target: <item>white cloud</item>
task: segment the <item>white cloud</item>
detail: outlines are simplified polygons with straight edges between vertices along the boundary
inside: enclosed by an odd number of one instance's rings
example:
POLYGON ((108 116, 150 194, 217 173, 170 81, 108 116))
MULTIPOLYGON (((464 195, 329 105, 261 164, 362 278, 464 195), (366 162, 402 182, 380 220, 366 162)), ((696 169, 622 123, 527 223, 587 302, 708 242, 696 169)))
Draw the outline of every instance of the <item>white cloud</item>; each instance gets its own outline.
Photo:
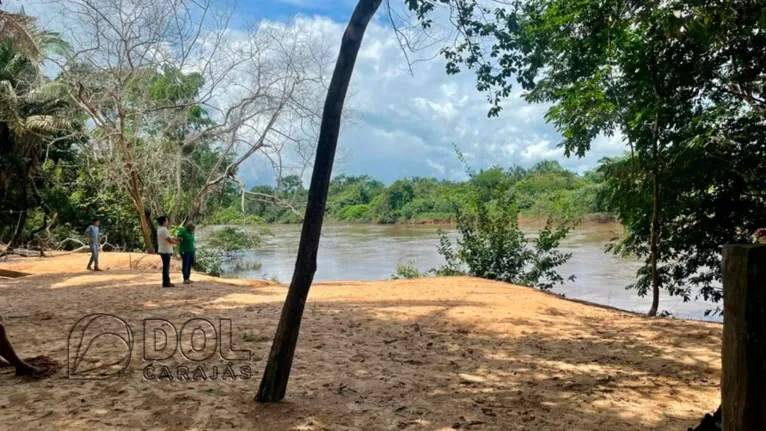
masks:
POLYGON ((442 165, 433 161, 430 159, 426 159, 426 163, 434 170, 436 174, 442 176, 445 174, 446 168, 442 165))
POLYGON ((527 146, 522 153, 523 158, 530 161, 538 161, 550 159, 554 159, 560 154, 560 150, 551 146, 551 142, 546 140, 541 140, 540 142, 527 146))
MULTIPOLYGON (((457 75, 446 75, 443 58, 428 52, 419 53, 418 59, 431 59, 414 63, 410 74, 408 65, 392 29, 376 20, 369 25, 355 68, 347 106, 353 114, 353 119, 345 124, 340 136, 339 154, 348 154, 342 163, 336 164, 336 171, 351 174, 368 174, 387 183, 404 176, 436 176, 444 178, 463 178, 463 169, 452 148, 453 143, 460 147, 474 168, 481 169, 495 164, 505 167, 516 165, 527 167, 543 159, 558 160, 564 167, 582 172, 595 166, 601 157, 622 154, 626 148, 620 137, 600 138, 593 143, 591 151, 582 159, 565 157, 562 149, 557 147, 560 137, 552 126, 545 123, 544 116, 547 106, 527 104, 516 90, 505 102, 499 118, 487 118, 489 106, 485 94, 477 92, 474 73, 466 70, 457 75)), ((291 21, 300 31, 317 35, 332 45, 328 51, 336 53, 345 25, 321 16, 299 17, 291 21)), ((296 4, 310 3, 315 5, 321 2, 310 0, 284 0, 296 4)), ((253 176, 248 180, 261 182, 263 175, 253 176)))

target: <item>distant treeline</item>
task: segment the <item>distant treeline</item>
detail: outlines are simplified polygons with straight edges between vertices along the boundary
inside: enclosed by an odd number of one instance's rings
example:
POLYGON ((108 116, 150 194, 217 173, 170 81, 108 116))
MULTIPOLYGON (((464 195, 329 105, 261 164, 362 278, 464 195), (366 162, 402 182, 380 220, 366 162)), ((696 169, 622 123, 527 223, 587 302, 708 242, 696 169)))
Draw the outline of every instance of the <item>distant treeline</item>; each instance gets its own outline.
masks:
MULTIPOLYGON (((597 171, 589 171, 582 175, 564 169, 556 161, 543 161, 528 169, 517 167, 509 169, 495 167, 479 172, 473 180, 459 182, 419 177, 400 179, 388 186, 366 175, 356 176, 339 175, 332 180, 328 196, 327 219, 335 222, 388 224, 393 223, 443 223, 453 221, 457 210, 463 207, 472 189, 471 184, 487 189, 505 188, 509 179, 512 185, 510 191, 522 217, 529 219, 586 219, 602 221, 615 221, 615 217, 607 211, 602 195, 602 175, 597 171)), ((271 223, 298 223, 307 199, 307 192, 296 175, 283 178, 278 187, 256 186, 251 189, 252 196, 280 196, 281 202, 274 203, 271 199, 257 200, 248 199, 245 205, 245 214, 252 221, 271 223)), ((240 202, 232 198, 232 206, 218 209, 207 219, 208 223, 241 223, 242 217, 240 202)))

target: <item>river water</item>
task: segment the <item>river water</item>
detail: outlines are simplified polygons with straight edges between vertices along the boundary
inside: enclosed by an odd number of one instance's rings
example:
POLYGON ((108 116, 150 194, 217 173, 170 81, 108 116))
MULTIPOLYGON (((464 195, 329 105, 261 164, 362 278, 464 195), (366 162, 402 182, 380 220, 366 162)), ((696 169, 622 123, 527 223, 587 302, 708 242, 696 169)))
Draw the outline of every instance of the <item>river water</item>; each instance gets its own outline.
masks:
MULTIPOLYGON (((421 271, 443 265, 443 259, 437 252, 439 227, 426 225, 329 225, 324 228, 319 251, 316 281, 342 280, 376 280, 389 279, 398 265, 413 262, 421 271)), ((557 287, 553 291, 569 297, 611 306, 630 311, 645 312, 650 307, 651 297, 638 297, 635 290, 626 290, 625 286, 633 282, 637 270, 641 265, 638 261, 614 256, 604 252, 605 247, 621 230, 620 225, 606 224, 579 225, 562 244, 561 251, 572 253, 572 258, 558 270, 563 276, 576 275, 576 280, 557 287)), ((230 278, 267 279, 275 278, 284 283, 290 283, 299 241, 300 227, 295 225, 276 225, 269 228, 274 236, 266 236, 260 249, 247 252, 241 260, 245 263, 260 262, 259 269, 231 269, 225 276, 230 278)), ((719 317, 705 316, 705 311, 715 308, 715 304, 698 301, 684 302, 679 298, 669 297, 663 290, 659 308, 679 318, 721 321, 719 317)), ((204 244, 205 229, 199 232, 199 243, 204 244)), ((537 228, 524 228, 526 233, 533 236, 537 228)), ((454 237, 455 233, 451 227, 441 227, 454 237)))

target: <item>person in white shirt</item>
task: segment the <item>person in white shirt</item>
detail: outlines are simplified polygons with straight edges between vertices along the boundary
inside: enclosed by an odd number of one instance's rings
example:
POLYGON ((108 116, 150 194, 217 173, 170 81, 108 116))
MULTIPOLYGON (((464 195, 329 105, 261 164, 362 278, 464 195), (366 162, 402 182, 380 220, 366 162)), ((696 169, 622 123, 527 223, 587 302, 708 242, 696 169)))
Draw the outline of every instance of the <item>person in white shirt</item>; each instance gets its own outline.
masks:
POLYGON ((157 230, 158 244, 158 252, 161 256, 163 269, 163 276, 162 287, 166 288, 175 287, 170 281, 170 263, 173 252, 174 245, 178 243, 178 240, 171 235, 167 227, 169 225, 169 221, 166 216, 162 216, 157 219, 159 226, 157 230))

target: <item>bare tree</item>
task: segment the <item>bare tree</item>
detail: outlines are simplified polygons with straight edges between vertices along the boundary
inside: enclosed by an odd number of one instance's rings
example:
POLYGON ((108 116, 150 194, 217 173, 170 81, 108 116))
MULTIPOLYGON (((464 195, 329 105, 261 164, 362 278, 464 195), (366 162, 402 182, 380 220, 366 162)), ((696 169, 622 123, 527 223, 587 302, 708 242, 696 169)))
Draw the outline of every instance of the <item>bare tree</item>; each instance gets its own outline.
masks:
POLYGON ((324 53, 311 36, 298 34, 287 26, 259 25, 232 31, 231 20, 235 9, 204 1, 164 0, 58 0, 58 5, 63 19, 71 29, 68 36, 76 50, 62 65, 64 80, 70 84, 72 100, 87 114, 88 144, 84 153, 95 161, 109 182, 126 191, 140 220, 145 246, 148 252, 153 252, 148 214, 169 213, 175 219, 180 218, 185 198, 189 206, 185 218, 197 218, 214 188, 236 178, 237 169, 255 153, 270 154, 281 142, 297 139, 287 131, 286 121, 318 122, 318 107, 311 105, 325 86, 324 53), (198 190, 188 190, 182 179, 182 171, 192 163, 194 151, 203 143, 215 146, 220 157, 203 175, 208 178, 198 190), (166 212, 167 201, 173 202, 166 212))
MULTIPOLYGON (((193 198, 186 219, 195 219, 214 187, 226 181, 241 183, 236 176, 239 166, 258 152, 270 161, 279 179, 283 175, 283 169, 304 169, 309 161, 305 153, 314 151, 312 143, 316 140, 320 115, 318 102, 320 93, 326 90, 326 77, 324 72, 328 65, 323 47, 292 26, 272 25, 259 27, 253 34, 255 43, 250 47, 255 49, 247 53, 251 72, 247 77, 255 84, 249 90, 256 94, 261 93, 267 101, 256 100, 246 114, 252 111, 261 118, 257 121, 248 120, 224 135, 221 143, 224 151, 215 168, 211 170, 205 183, 193 198), (284 166, 286 156, 298 166, 284 166), (231 160, 225 160, 227 155, 233 155, 231 160)), ((278 196, 272 196, 273 200, 279 201, 278 196)))

